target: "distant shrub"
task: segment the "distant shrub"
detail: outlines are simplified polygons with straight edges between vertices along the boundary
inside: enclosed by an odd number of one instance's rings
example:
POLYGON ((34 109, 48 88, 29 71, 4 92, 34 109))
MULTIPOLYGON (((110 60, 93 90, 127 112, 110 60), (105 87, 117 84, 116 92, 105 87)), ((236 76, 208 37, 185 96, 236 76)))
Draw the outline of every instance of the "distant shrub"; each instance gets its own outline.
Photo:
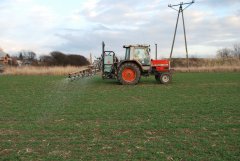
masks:
POLYGON ((75 66, 84 66, 89 65, 89 61, 84 56, 80 55, 75 55, 73 54, 67 55, 61 52, 57 51, 54 51, 49 54, 51 55, 45 55, 40 57, 40 61, 42 65, 53 66, 70 66, 68 65, 75 66))

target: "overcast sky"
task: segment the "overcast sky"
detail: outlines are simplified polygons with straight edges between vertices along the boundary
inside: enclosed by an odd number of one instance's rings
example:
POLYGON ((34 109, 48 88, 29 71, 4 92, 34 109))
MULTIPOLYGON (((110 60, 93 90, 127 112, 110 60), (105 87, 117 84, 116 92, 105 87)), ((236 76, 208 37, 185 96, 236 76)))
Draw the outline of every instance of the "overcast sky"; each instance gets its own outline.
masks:
MULTIPOLYGON (((154 44, 157 43, 159 50, 159 57, 169 57, 175 24, 176 22, 177 12, 167 7, 169 3, 176 4, 182 1, 174 0, 153 0, 149 1, 143 0, 68 0, 63 1, 57 0, 0 0, 0 47, 7 52, 13 53, 23 49, 35 51, 39 55, 48 53, 54 50, 59 50, 63 52, 80 54, 88 57, 90 52, 97 56, 101 54, 101 41, 105 41, 107 49, 116 51, 119 56, 123 55, 124 51, 122 47, 125 44, 150 44, 152 48, 152 55, 154 55, 154 44)), ((240 43, 240 0, 196 0, 196 3, 190 7, 184 12, 185 16, 188 43, 190 57, 194 56, 203 57, 213 57, 218 49, 225 47, 230 47, 235 43, 240 43)), ((176 40, 176 44, 173 57, 185 57, 184 42, 182 24, 181 20, 176 40)))

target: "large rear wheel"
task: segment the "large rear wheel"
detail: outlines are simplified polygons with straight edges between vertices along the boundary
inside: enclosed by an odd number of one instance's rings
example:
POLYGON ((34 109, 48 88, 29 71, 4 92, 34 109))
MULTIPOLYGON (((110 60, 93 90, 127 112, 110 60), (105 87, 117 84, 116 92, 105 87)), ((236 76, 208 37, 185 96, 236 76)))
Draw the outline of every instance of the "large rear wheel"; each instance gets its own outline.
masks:
POLYGON ((123 85, 134 85, 138 83, 140 79, 141 74, 140 71, 139 67, 134 63, 126 63, 122 65, 121 65, 118 71, 118 78, 119 82, 123 85))

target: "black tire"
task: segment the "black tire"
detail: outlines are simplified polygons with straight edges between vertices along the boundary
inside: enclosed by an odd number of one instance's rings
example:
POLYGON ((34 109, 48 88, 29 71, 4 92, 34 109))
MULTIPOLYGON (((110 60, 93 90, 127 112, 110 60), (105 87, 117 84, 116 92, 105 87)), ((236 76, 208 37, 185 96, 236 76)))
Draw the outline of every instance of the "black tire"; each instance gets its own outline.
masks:
POLYGON ((139 67, 134 63, 125 63, 123 64, 119 67, 118 72, 117 78, 122 85, 135 85, 139 82, 141 75, 141 73, 139 67), (128 81, 124 80, 124 78, 122 76, 124 70, 126 69, 128 68, 134 71, 135 73, 135 79, 132 81, 128 81))
POLYGON ((160 76, 160 83, 163 84, 168 84, 172 81, 172 77, 171 73, 162 73, 160 76))

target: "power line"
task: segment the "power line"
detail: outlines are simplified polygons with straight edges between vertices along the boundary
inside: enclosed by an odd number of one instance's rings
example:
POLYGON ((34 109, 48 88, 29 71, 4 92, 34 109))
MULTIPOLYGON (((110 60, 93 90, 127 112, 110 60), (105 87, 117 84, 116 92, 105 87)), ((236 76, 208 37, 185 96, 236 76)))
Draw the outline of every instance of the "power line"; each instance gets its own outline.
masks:
POLYGON ((185 23, 183 11, 193 4, 194 3, 196 2, 193 0, 192 2, 188 2, 188 3, 181 2, 180 4, 174 5, 169 4, 168 7, 169 7, 173 9, 178 12, 177 20, 175 29, 174 34, 171 50, 170 56, 170 60, 172 59, 172 55, 175 42, 176 35, 177 31, 178 25, 180 14, 182 15, 182 19, 184 32, 185 48, 186 52, 187 66, 188 68, 189 66, 188 50, 187 43, 186 32, 185 23), (176 7, 180 7, 178 9, 174 8, 176 7))

